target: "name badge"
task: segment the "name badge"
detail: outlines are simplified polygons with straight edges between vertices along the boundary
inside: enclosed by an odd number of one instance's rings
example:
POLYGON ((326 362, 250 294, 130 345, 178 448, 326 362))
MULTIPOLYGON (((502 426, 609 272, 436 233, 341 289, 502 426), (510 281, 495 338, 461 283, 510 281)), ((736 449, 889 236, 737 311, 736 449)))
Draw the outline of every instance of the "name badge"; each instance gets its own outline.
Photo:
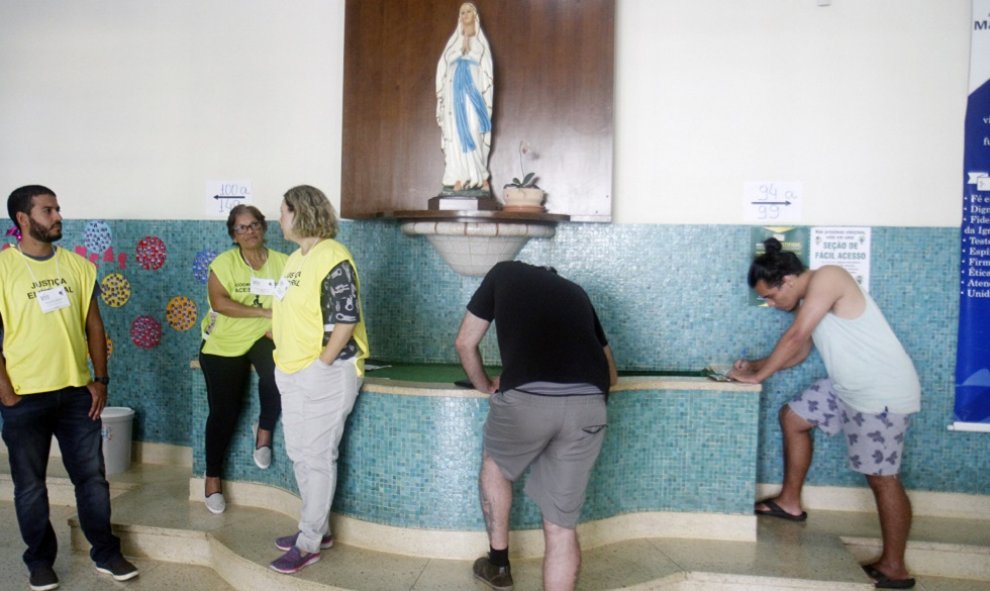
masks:
POLYGON ((257 295, 269 296, 275 294, 275 281, 272 279, 252 277, 250 283, 250 294, 257 295))
POLYGON ((49 313, 70 306, 70 302, 64 287, 59 287, 36 292, 36 297, 43 313, 49 313))
POLYGON ((284 277, 279 280, 278 284, 274 287, 274 296, 280 301, 284 298, 290 286, 289 282, 284 277))

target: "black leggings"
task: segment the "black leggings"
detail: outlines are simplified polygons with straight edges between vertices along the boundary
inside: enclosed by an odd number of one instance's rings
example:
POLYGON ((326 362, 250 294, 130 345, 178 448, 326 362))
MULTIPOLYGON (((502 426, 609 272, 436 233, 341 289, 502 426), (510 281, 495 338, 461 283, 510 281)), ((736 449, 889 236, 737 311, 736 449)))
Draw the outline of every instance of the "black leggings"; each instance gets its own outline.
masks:
POLYGON ((259 429, 273 431, 281 412, 280 396, 274 379, 273 340, 263 336, 243 355, 236 357, 228 357, 199 353, 199 362, 205 378, 209 407, 205 436, 206 477, 221 477, 224 459, 243 407, 245 390, 249 382, 251 365, 255 367, 259 379, 258 388, 260 406, 259 429))

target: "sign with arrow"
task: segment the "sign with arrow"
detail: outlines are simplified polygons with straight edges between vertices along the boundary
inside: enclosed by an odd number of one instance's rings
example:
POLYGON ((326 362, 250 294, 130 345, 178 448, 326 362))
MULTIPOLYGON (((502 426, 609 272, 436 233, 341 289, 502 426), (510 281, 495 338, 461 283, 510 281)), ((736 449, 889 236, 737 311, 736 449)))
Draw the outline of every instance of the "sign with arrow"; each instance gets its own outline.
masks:
POLYGON ((801 201, 802 187, 800 182, 770 181, 755 181, 744 183, 743 196, 744 220, 756 224, 795 224, 801 222, 801 201))
POLYGON ((206 185, 205 198, 207 215, 213 216, 226 217, 231 209, 239 204, 250 204, 252 200, 251 195, 251 182, 246 180, 207 180, 206 185))

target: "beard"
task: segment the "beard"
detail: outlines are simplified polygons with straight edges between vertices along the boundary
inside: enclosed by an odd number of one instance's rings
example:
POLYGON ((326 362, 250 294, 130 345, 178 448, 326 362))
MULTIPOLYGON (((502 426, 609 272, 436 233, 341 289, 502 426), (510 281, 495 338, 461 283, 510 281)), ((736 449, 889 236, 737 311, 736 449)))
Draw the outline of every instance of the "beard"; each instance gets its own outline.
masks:
POLYGON ((50 243, 56 242, 62 238, 62 226, 61 222, 56 222, 47 227, 41 225, 32 218, 29 218, 29 224, 28 233, 32 238, 41 242, 50 243))

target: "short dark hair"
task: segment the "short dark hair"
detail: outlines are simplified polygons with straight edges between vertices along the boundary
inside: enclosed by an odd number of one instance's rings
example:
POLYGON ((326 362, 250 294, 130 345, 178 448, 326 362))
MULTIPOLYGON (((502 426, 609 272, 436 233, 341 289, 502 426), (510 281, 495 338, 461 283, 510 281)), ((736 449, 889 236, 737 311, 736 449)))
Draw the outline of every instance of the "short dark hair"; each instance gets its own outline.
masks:
POLYGON ((748 275, 748 283, 751 288, 755 288, 756 284, 761 280, 769 287, 779 287, 783 282, 784 277, 788 275, 799 275, 805 271, 805 267, 802 261, 792 252, 782 250, 782 245, 778 239, 772 237, 763 241, 765 252, 754 259, 750 267, 748 275))
POLYGON ((57 196, 50 188, 39 185, 27 185, 14 190, 10 195, 8 199, 8 213, 10 218, 19 229, 23 232, 24 229, 20 227, 15 216, 19 211, 29 215, 33 205, 33 197, 43 195, 57 196))
POLYGON ((235 228, 236 218, 243 213, 247 213, 253 216, 261 225, 262 231, 267 231, 267 223, 264 215, 258 208, 252 205, 244 204, 239 204, 230 210, 226 224, 229 236, 233 239, 235 234, 235 228))

